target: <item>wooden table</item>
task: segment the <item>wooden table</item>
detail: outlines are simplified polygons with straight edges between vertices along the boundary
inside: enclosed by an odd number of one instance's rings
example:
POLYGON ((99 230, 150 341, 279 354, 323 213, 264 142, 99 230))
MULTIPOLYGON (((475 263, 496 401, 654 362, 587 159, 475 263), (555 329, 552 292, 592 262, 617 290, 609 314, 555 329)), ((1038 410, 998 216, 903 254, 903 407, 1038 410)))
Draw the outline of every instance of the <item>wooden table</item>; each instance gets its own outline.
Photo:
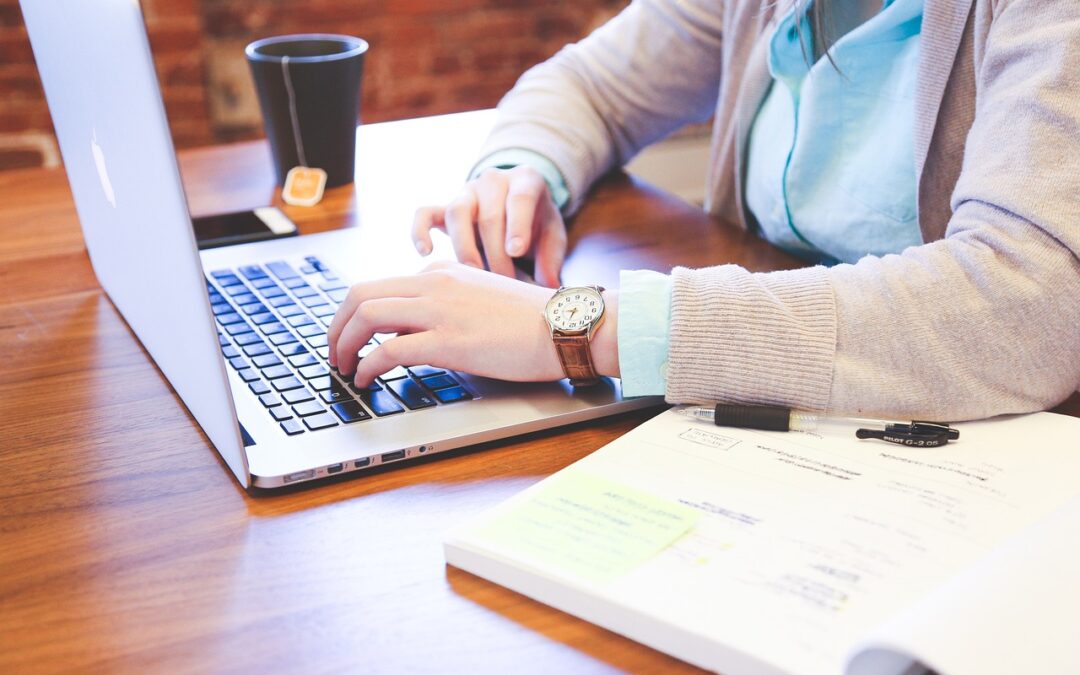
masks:
MULTIPOLYGON (((0 417, 2 424, 0 511, 0 672, 164 671, 407 672, 490 673, 691 672, 693 667, 443 564, 440 535, 448 528, 591 452, 647 418, 647 412, 495 444, 480 451, 270 496, 247 495, 233 478, 96 283, 83 244, 63 171, 27 170, 0 174, 0 355, 0 417)), ((730 261, 758 270, 793 266, 794 260, 658 190, 618 174, 604 181, 574 224, 567 280, 612 283, 620 267, 667 268, 676 263, 702 265, 730 261)), ((317 208, 285 208, 305 232, 352 226, 405 236, 414 207, 444 200, 456 190, 491 119, 488 112, 362 127, 356 185, 333 190, 317 208)), ((187 152, 180 159, 195 214, 251 207, 277 201, 265 145, 254 143, 187 152)))

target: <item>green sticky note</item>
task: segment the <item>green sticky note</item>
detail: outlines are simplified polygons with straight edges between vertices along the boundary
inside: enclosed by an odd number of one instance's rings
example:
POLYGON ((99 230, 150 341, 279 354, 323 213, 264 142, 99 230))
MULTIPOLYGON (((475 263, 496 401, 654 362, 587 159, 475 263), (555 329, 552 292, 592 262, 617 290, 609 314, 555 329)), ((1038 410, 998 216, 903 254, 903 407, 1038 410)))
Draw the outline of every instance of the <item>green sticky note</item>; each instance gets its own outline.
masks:
POLYGON ((570 470, 559 473, 544 481, 536 491, 499 513, 481 527, 477 534, 520 562, 548 571, 568 574, 592 582, 604 582, 619 577, 651 558, 692 528, 698 518, 698 510, 582 471, 570 470))

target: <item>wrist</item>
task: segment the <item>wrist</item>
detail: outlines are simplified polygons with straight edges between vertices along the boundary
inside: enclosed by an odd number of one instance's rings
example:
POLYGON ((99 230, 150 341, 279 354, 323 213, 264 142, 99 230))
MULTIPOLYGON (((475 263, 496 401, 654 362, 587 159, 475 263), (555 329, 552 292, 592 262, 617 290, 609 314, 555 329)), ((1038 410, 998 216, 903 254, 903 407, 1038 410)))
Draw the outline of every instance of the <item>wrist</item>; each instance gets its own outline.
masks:
POLYGON ((614 377, 619 377, 618 334, 618 290, 608 289, 602 293, 605 309, 603 322, 593 336, 590 346, 592 360, 595 368, 600 375, 614 377))

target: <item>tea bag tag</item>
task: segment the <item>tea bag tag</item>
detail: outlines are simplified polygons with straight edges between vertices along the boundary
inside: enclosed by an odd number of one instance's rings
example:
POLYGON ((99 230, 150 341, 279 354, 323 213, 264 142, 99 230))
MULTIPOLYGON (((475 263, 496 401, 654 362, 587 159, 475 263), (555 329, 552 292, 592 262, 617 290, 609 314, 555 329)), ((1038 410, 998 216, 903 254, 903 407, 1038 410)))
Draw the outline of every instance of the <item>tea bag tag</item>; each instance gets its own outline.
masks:
POLYGON ((283 189, 282 198, 285 203, 296 206, 313 206, 319 203, 322 199, 327 179, 327 173, 323 169, 301 166, 296 166, 289 170, 283 189))

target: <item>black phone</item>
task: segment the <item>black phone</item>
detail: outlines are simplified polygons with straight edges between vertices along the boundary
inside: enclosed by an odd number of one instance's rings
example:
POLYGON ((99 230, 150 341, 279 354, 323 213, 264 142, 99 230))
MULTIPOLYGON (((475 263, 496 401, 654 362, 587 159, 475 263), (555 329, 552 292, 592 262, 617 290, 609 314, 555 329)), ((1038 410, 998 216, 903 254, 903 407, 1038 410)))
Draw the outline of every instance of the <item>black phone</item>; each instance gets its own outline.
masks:
POLYGON ((206 249, 283 237, 296 236, 298 232, 297 226, 277 207, 261 207, 257 209, 192 218, 193 226, 199 249, 206 249))

